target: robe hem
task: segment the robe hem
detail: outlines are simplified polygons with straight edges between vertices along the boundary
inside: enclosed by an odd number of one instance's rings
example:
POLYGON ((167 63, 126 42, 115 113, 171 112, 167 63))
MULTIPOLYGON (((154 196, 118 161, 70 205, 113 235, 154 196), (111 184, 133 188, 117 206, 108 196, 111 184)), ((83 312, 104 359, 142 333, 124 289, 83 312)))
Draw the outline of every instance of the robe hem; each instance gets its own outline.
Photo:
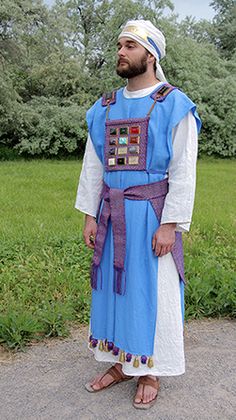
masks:
MULTIPOLYGON (((100 359, 96 354, 93 349, 88 346, 88 349, 93 353, 95 360, 99 362, 110 363, 118 363, 122 365, 123 365, 122 370, 124 374, 132 376, 144 376, 148 375, 161 376, 168 377, 175 376, 179 376, 185 374, 185 367, 182 367, 181 369, 174 372, 164 371, 159 371, 153 368, 144 371, 139 368, 135 368, 133 369, 137 369, 137 373, 132 370, 130 373, 130 369, 125 369, 124 363, 118 360, 104 359, 100 359)), ((129 366, 131 369, 133 365, 129 366)))

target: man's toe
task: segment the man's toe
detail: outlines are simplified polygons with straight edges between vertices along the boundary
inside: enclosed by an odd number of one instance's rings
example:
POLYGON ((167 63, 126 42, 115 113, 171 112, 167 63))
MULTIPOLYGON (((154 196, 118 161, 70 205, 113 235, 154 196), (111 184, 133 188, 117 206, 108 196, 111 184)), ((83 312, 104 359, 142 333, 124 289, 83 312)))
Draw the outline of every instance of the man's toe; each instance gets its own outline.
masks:
POLYGON ((154 391, 146 389, 146 393, 144 390, 143 402, 146 403, 148 403, 152 401, 154 399, 155 399, 157 393, 154 391))
POLYGON ((149 401, 149 394, 144 394, 143 401, 144 403, 148 403, 149 401))
POLYGON ((139 385, 137 391, 136 396, 135 394, 135 399, 134 401, 139 404, 140 403, 141 403, 143 396, 143 385, 139 385))
POLYGON ((100 384, 98 383, 93 383, 95 384, 91 385, 94 390, 96 390, 100 389, 100 384))
POLYGON ((92 387, 96 384, 98 383, 102 376, 103 375, 100 375, 96 377, 90 384, 92 387))
POLYGON ((142 400, 143 389, 143 385, 139 385, 138 388, 135 398, 135 402, 138 403, 140 403, 142 400))

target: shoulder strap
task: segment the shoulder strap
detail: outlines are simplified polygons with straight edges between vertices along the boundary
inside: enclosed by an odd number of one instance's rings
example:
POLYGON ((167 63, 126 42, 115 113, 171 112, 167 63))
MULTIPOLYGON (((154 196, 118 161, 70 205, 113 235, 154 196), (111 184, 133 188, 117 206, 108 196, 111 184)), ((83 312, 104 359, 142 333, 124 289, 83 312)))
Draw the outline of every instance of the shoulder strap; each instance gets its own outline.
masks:
POLYGON ((111 91, 113 92, 104 93, 102 97, 102 106, 107 106, 113 104, 117 103, 116 102, 116 90, 111 91))
POLYGON ((178 88, 176 87, 175 87, 167 83, 158 88, 152 93, 151 98, 154 99, 155 102, 160 102, 164 101, 169 94, 174 90, 178 88))

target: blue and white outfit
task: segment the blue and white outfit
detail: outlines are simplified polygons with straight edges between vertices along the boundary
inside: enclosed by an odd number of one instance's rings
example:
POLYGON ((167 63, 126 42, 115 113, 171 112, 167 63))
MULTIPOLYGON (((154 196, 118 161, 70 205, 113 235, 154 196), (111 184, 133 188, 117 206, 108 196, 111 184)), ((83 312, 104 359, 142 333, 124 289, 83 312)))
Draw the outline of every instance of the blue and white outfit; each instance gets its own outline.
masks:
MULTIPOLYGON (((139 363, 139 367, 134 367, 132 362, 122 361, 123 372, 128 375, 139 376, 144 375, 169 376, 183 374, 185 370, 183 336, 183 284, 180 280, 171 253, 159 258, 154 255, 151 244, 152 237, 159 225, 150 203, 146 201, 141 202, 125 200, 126 228, 126 295, 116 295, 113 290, 113 241, 111 223, 108 230, 101 265, 103 281, 102 289, 92 290, 92 299, 90 329, 96 339, 110 341, 128 354, 152 356, 154 364, 151 369, 145 364, 139 363)), ((103 180, 111 188, 124 189, 131 186, 147 184, 162 180, 168 175, 169 181, 169 191, 166 197, 162 215, 161 223, 177 223, 177 231, 188 231, 191 220, 195 188, 195 173, 197 153, 197 134, 200 128, 200 123, 194 104, 180 91, 176 90, 170 93, 163 103, 157 103, 152 112, 149 124, 146 166, 145 171, 104 171, 104 130, 106 109, 102 108, 100 99, 89 111, 87 118, 89 133, 77 195, 76 208, 85 213, 96 217, 103 180)), ((162 83, 158 83, 153 87, 130 93, 126 88, 118 90, 116 104, 110 108, 110 120, 144 117, 152 104, 151 94, 162 83)), ((97 361, 119 362, 116 356, 109 352, 100 351, 98 346, 92 350, 97 361)))

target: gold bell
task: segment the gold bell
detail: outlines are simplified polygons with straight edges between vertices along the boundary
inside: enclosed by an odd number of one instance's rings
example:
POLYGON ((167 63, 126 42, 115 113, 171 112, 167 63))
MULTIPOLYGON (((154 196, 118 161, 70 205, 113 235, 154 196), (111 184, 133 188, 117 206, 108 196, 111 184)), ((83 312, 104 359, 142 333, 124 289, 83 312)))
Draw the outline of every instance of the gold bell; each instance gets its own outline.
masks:
POLYGON ((148 367, 151 368, 155 365, 154 364, 152 357, 149 357, 148 363, 148 367))
POLYGON ((107 352, 109 352, 108 347, 108 343, 106 342, 104 347, 104 351, 107 352))
POLYGON ((139 361, 138 357, 135 357, 133 364, 133 367, 138 368, 139 366, 139 361))
POLYGON ((102 339, 99 344, 99 349, 100 351, 104 351, 104 345, 102 339))
POLYGON ((119 361, 123 363, 124 361, 125 363, 125 352, 123 351, 121 351, 119 359, 119 361))

